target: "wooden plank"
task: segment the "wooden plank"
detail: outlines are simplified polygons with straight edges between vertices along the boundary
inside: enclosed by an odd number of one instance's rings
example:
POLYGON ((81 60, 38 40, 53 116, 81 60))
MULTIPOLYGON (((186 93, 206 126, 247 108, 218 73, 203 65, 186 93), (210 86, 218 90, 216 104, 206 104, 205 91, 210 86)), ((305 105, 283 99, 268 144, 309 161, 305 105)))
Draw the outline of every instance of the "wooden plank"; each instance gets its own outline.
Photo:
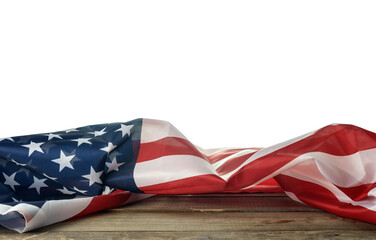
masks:
POLYGON ((328 231, 253 231, 231 232, 224 232, 220 231, 216 232, 147 232, 54 232, 32 233, 19 234, 11 232, 0 235, 0 240, 29 240, 33 239, 44 240, 67 239, 88 239, 92 240, 115 239, 138 239, 153 240, 168 239, 172 240, 177 239, 193 240, 200 239, 214 239, 218 240, 239 239, 292 239, 290 240, 298 239, 307 240, 318 239, 347 240, 370 239, 375 239, 376 231, 362 230, 345 231, 339 230, 328 231))
POLYGON ((213 211, 222 212, 226 211, 259 212, 283 212, 294 211, 317 212, 322 210, 311 207, 295 201, 286 196, 271 197, 259 196, 246 197, 240 196, 222 195, 213 197, 211 196, 200 195, 198 196, 157 196, 131 204, 119 210, 124 212, 145 211, 202 211, 200 212, 209 211, 213 211))
POLYGON ((111 211, 95 214, 85 217, 75 219, 36 230, 44 232, 49 231, 75 231, 79 232, 84 231, 169 231, 173 232, 186 231, 284 231, 288 230, 292 231, 303 230, 357 230, 361 229, 366 230, 376 230, 376 225, 374 225, 359 221, 340 217, 324 212, 219 212, 133 212, 111 211))
POLYGON ((179 196, 198 197, 255 197, 253 196, 262 197, 279 197, 283 196, 287 197, 288 196, 284 193, 207 193, 205 194, 192 194, 174 195, 164 195, 167 196, 179 196))
POLYGON ((19 234, 0 227, 0 239, 113 239, 162 239, 166 238, 173 239, 206 239, 210 238, 221 239, 263 239, 267 238, 282 239, 318 239, 322 238, 341 239, 367 239, 374 238, 376 231, 376 225, 339 217, 296 202, 281 194, 269 196, 263 194, 247 196, 243 194, 233 194, 229 195, 217 194, 213 195, 200 195, 158 196, 120 208, 108 210, 36 230, 29 233, 19 234))

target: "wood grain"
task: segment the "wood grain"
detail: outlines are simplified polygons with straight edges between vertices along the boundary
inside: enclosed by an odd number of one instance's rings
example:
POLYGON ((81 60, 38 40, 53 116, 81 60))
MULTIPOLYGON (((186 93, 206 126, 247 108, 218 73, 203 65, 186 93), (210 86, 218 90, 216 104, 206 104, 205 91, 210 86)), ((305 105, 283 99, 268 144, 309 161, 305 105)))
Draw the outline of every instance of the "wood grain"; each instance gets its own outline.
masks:
POLYGON ((283 240, 290 239, 296 239, 309 240, 322 239, 343 240, 375 239, 375 232, 367 230, 354 230, 350 231, 334 230, 322 230, 320 231, 252 231, 230 232, 224 232, 220 231, 216 232, 147 232, 69 232, 53 232, 31 233, 19 234, 15 233, 11 233, 4 235, 0 235, 0 240, 28 240, 33 239, 37 240, 74 239, 89 239, 94 240, 113 239, 128 239, 137 240, 142 239, 149 240, 174 239, 195 240, 197 239, 202 240, 213 239, 217 240, 240 239, 279 239, 283 240))
POLYGON ((6 239, 125 239, 251 239, 374 239, 376 232, 376 225, 336 216, 296 202, 281 194, 213 194, 207 195, 158 196, 123 207, 108 210, 60 223, 23 234, 19 234, 0 227, 0 240, 6 239))
POLYGON ((38 230, 36 231, 136 231, 169 231, 173 232, 186 231, 244 231, 299 230, 320 230, 324 229, 337 230, 357 230, 362 229, 367 230, 376 230, 376 225, 366 223, 354 220, 338 217, 329 213, 317 212, 256 212, 252 213, 246 212, 242 213, 236 212, 157 212, 135 212, 127 214, 121 211, 109 211, 105 213, 96 214, 58 224, 38 230))
POLYGON ((249 194, 242 196, 205 196, 201 195, 193 196, 157 196, 149 199, 143 200, 142 204, 136 203, 129 205, 120 211, 134 212, 132 211, 213 211, 228 211, 251 212, 275 212, 298 211, 302 211, 317 212, 321 210, 309 206, 293 201, 288 196, 280 196, 276 197, 257 195, 259 196, 253 196, 249 194))

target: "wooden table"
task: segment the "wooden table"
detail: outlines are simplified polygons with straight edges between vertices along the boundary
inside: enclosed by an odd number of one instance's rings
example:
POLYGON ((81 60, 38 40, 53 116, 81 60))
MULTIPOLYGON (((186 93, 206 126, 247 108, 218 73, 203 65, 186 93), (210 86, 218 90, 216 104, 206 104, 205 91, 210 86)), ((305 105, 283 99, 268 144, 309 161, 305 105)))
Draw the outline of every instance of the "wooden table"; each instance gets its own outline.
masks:
POLYGON ((376 239, 376 225, 370 224, 355 220, 339 217, 304 205, 293 201, 283 194, 207 194, 203 195, 157 196, 120 208, 111 209, 22 234, 7 230, 0 227, 0 239, 114 239, 231 239, 318 239, 322 238, 329 239, 376 239))

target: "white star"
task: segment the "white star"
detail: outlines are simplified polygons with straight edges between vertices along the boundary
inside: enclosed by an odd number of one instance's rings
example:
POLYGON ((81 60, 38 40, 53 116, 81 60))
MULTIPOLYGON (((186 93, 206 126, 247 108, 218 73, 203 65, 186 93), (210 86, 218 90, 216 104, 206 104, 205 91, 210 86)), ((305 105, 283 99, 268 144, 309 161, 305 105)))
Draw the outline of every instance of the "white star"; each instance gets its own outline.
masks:
POLYGON ((104 131, 106 128, 101 129, 103 130, 98 131, 90 132, 90 134, 94 134, 95 137, 104 135, 105 134, 107 133, 104 131))
POLYGON ((114 132, 121 131, 122 133, 122 137, 124 137, 127 133, 129 137, 130 135, 130 131, 133 127, 135 125, 129 125, 119 124, 121 125, 120 129, 119 129, 114 132))
POLYGON ((108 145, 109 146, 99 149, 108 153, 115 148, 116 148, 116 145, 114 145, 110 142, 108 142, 108 145))
POLYGON ((101 174, 102 176, 103 171, 97 172, 96 173, 94 169, 92 168, 94 167, 91 167, 90 172, 90 174, 84 175, 81 177, 88 179, 89 179, 89 186, 94 185, 92 184, 97 183, 102 184, 102 182, 100 178, 101 174))
POLYGON ((81 145, 82 144, 86 143, 87 144, 91 144, 89 145, 93 144, 89 141, 91 138, 77 138, 79 139, 74 139, 70 141, 76 141, 78 143, 77 147, 81 145))
POLYGON ((9 176, 4 173, 3 174, 3 175, 5 179, 4 185, 5 184, 9 185, 15 192, 15 186, 17 185, 21 185, 17 182, 16 182, 14 178, 15 178, 16 172, 14 173, 13 174, 9 176))
POLYGON ((77 129, 73 128, 72 129, 68 129, 64 131, 67 133, 74 132, 75 131, 79 131, 77 129))
POLYGON ((43 182, 47 180, 48 179, 39 179, 34 176, 33 179, 34 179, 34 183, 33 184, 29 186, 29 190, 31 188, 35 188, 38 193, 39 195, 40 193, 40 189, 44 187, 49 187, 43 182))
POLYGON ((118 167, 124 164, 125 163, 117 163, 116 157, 114 157, 111 163, 107 162, 105 163, 108 168, 107 174, 108 173, 114 170, 115 171, 119 171, 118 167))
POLYGON ((107 195, 111 193, 114 189, 107 186, 105 186, 105 188, 103 192, 102 191, 102 195, 107 195))
POLYGON ((48 134, 46 134, 44 135, 48 136, 48 140, 50 140, 54 138, 62 139, 62 137, 56 134, 50 133, 48 134))
POLYGON ((59 172, 60 172, 66 167, 73 169, 74 169, 70 162, 75 156, 75 155, 66 156, 62 150, 60 152, 60 157, 56 159, 52 160, 50 160, 59 164, 59 172))
POLYGON ((15 198, 12 197, 12 200, 15 202, 21 202, 15 198))
POLYGON ((10 137, 6 138, 1 138, 0 141, 8 140, 14 142, 14 140, 10 137))
POLYGON ((34 151, 38 151, 39 152, 44 153, 42 149, 41 150, 40 146, 45 143, 41 142, 43 143, 35 143, 32 141, 31 140, 30 144, 25 145, 21 145, 24 147, 29 148, 29 152, 28 156, 30 156, 34 151))
POLYGON ((59 191, 63 193, 64 194, 66 194, 71 195, 75 193, 74 191, 70 191, 66 188, 63 186, 63 189, 56 189, 59 191))
POLYGON ((74 190, 83 194, 86 194, 87 191, 85 190, 81 190, 75 187, 73 187, 73 191, 74 190))

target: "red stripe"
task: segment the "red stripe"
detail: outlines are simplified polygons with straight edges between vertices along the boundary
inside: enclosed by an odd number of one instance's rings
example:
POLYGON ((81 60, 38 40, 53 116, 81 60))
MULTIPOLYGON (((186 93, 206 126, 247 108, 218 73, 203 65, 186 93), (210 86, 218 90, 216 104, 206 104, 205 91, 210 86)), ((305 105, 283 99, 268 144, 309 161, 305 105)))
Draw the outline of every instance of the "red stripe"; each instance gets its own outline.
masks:
POLYGON ((203 175, 186 178, 159 184, 157 184, 138 188, 146 193, 155 194, 194 194, 205 193, 224 192, 226 184, 222 179, 215 175, 203 175))
POLYGON ((240 156, 234 157, 229 159, 222 165, 215 170, 219 173, 217 174, 223 175, 230 172, 234 170, 242 164, 256 152, 254 152, 240 156))
POLYGON ((274 178, 270 178, 270 179, 264 181, 252 187, 245 190, 247 192, 253 193, 256 192, 262 192, 266 193, 267 192, 283 192, 282 188, 280 186, 274 178))
POLYGON ((123 204, 130 198, 131 194, 132 193, 124 191, 118 190, 106 195, 101 195, 94 197, 88 207, 81 212, 77 215, 74 217, 77 217, 85 215, 94 212, 119 206, 123 204))
POLYGON ((240 189, 246 187, 255 183, 278 170, 296 157, 290 156, 283 156, 273 155, 275 156, 263 157, 250 163, 249 163, 240 169, 233 175, 228 179, 228 185, 235 189, 240 189))
POLYGON ((252 193, 259 192, 283 192, 281 188, 277 182, 272 178, 262 182, 246 190, 233 189, 227 185, 225 181, 218 177, 214 175, 201 175, 183 179, 181 179, 164 183, 152 185, 140 188, 140 190, 150 194, 189 194, 212 193, 217 193, 222 192, 233 193, 248 192, 252 193))
POLYGON ((209 156, 208 155, 208 159, 210 163, 214 163, 220 161, 220 160, 230 156, 244 150, 259 150, 262 148, 244 148, 240 149, 227 149, 213 154, 209 156))
POLYGON ((376 212, 370 210, 364 207, 351 205, 353 204, 340 202, 332 192, 325 188, 319 185, 309 182, 297 179, 289 176, 283 175, 279 175, 275 177, 275 178, 282 188, 286 191, 294 193, 298 198, 298 199, 307 204, 341 216, 360 220, 370 222, 376 224, 376 212))
POLYGON ((137 162, 141 162, 156 159, 164 156, 175 155, 191 155, 203 158, 203 159, 207 159, 192 143, 185 139, 180 138, 176 137, 167 137, 156 141, 145 143, 141 143, 138 157, 137 162))
POLYGON ((241 188, 245 187, 245 182, 248 185, 261 179, 273 173, 294 159, 307 152, 322 152, 339 156, 344 156, 353 154, 357 152, 373 148, 376 148, 376 134, 355 126, 349 125, 331 125, 318 130, 313 134, 303 139, 285 147, 259 158, 246 165, 235 174, 228 180, 230 184, 234 186, 234 188, 241 188))
POLYGON ((376 183, 368 183, 370 184, 365 184, 358 186, 353 187, 349 187, 345 188, 346 187, 341 187, 337 186, 337 188, 341 190, 343 192, 354 201, 359 201, 364 200, 368 198, 368 192, 375 188, 376 187, 376 183))
POLYGON ((279 193, 283 192, 283 190, 279 185, 274 179, 275 178, 271 178, 269 179, 264 181, 258 184, 248 188, 244 190, 226 190, 226 192, 235 193, 247 192, 250 193, 279 193))
POLYGON ((293 144, 284 148, 285 154, 289 154, 297 156, 304 153, 309 152, 317 151, 333 155, 340 156, 344 156, 353 154, 359 151, 376 148, 376 134, 361 128, 351 125, 346 125, 343 124, 339 125, 330 125, 320 129, 312 135, 293 144))

